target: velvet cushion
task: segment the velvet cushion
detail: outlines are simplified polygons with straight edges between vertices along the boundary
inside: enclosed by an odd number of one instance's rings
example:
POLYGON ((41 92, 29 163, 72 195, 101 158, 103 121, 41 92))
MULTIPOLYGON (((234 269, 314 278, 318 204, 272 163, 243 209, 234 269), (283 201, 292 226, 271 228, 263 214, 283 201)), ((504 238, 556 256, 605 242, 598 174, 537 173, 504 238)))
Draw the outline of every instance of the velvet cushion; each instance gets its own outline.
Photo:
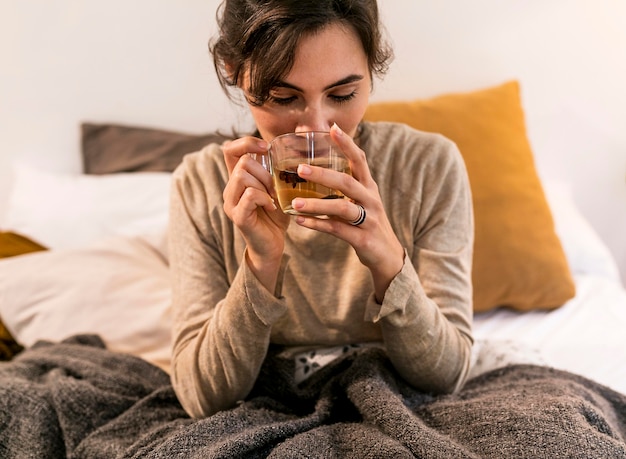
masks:
POLYGON ((81 128, 81 153, 83 161, 83 171, 88 174, 105 174, 125 172, 171 172, 177 167, 185 154, 197 151, 206 145, 212 143, 221 143, 230 137, 215 132, 203 134, 189 134, 153 128, 104 123, 82 123, 81 128))
POLYGON ((551 212, 535 167, 533 154, 527 135, 518 81, 511 81, 498 86, 466 93, 452 93, 425 100, 371 103, 364 118, 371 121, 392 121, 405 123, 420 130, 440 133, 456 142, 466 163, 472 192, 475 217, 475 240, 473 264, 474 312, 482 312, 501 306, 522 310, 557 308, 575 295, 575 286, 562 245, 556 233, 551 212))

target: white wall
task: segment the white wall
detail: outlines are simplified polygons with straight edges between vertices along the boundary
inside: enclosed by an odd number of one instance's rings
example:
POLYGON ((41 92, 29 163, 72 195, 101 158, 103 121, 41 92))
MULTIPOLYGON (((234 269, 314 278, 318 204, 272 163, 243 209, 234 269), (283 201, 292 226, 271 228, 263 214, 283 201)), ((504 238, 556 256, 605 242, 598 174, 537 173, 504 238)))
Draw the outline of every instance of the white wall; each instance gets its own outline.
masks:
MULTIPOLYGON (((396 51, 396 59, 385 81, 377 83, 373 99, 407 99, 486 87, 514 78, 521 81, 530 138, 542 176, 565 178, 573 185, 577 203, 616 256, 626 282, 626 74, 626 2, 619 0, 529 0, 522 2, 511 0, 405 0, 378 0, 396 51)), ((205 44, 215 30, 214 15, 218 0, 101 0, 31 0, 27 1, 0 0, 0 215, 11 183, 9 164, 16 158, 50 170, 80 172, 78 124, 82 120, 123 122, 195 132, 246 126, 249 120, 244 109, 231 107, 218 87, 205 44)))

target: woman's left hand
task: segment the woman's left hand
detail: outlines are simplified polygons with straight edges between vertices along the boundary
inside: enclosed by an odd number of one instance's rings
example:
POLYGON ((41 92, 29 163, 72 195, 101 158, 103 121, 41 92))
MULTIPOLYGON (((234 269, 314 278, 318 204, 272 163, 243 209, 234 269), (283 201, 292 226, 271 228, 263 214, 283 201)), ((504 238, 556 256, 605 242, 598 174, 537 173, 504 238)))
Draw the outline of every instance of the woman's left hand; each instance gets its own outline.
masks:
POLYGON ((341 191, 349 199, 339 199, 331 200, 295 198, 293 204, 297 210, 307 213, 321 215, 328 215, 329 219, 320 219, 315 217, 299 216, 295 218, 296 224, 333 235, 348 242, 355 250, 360 260, 372 273, 377 301, 382 302, 386 290, 393 279, 402 269, 404 257, 404 249, 393 230, 384 209, 377 185, 371 175, 365 154, 355 143, 352 138, 345 133, 335 124, 331 129, 331 136, 350 162, 353 176, 320 167, 300 165, 298 169, 298 175, 306 179, 341 191), (365 210, 365 219, 358 225, 353 224, 362 216, 360 206, 365 210))

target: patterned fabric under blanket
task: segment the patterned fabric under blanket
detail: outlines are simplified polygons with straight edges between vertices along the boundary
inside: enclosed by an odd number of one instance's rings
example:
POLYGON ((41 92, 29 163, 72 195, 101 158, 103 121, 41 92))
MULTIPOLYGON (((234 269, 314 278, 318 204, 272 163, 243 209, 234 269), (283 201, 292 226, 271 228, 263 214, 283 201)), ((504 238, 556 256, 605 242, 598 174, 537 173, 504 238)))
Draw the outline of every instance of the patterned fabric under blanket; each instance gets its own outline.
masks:
POLYGON ((315 458, 471 458, 626 458, 626 396, 579 376, 539 366, 519 365, 496 370, 472 379, 458 395, 434 396, 414 391, 397 377, 381 349, 363 349, 323 368, 296 388, 293 383, 294 361, 281 358, 279 352, 272 349, 252 395, 238 406, 202 420, 191 420, 180 407, 166 373, 139 358, 110 352, 96 336, 80 336, 55 344, 42 342, 8 362, 0 363, 0 458, 181 458, 232 457, 315 458))

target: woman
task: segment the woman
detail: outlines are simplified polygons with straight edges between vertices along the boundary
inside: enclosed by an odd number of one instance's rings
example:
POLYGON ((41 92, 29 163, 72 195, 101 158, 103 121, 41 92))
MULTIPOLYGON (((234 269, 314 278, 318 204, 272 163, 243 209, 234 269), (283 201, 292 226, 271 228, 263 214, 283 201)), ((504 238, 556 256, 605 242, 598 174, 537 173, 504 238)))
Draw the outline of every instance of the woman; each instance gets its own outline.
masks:
POLYGON ((471 263, 473 236, 471 199, 464 163, 455 145, 441 136, 418 132, 400 124, 362 122, 374 76, 383 75, 391 55, 382 40, 376 0, 225 0, 219 14, 220 33, 211 50, 223 88, 243 93, 259 132, 188 156, 175 173, 172 196, 170 241, 175 319, 172 381, 182 405, 194 417, 206 416, 232 406, 250 393, 271 343, 282 345, 295 356, 306 349, 323 349, 348 344, 371 343, 382 346, 398 373, 410 384, 423 391, 450 392, 460 388, 468 371, 471 347, 471 263), (300 164, 299 176, 341 190, 348 199, 294 199, 293 207, 307 213, 329 215, 329 219, 285 215, 273 204, 271 175, 253 156, 266 154, 270 140, 281 134, 309 130, 328 131, 350 161, 353 176, 300 164))

